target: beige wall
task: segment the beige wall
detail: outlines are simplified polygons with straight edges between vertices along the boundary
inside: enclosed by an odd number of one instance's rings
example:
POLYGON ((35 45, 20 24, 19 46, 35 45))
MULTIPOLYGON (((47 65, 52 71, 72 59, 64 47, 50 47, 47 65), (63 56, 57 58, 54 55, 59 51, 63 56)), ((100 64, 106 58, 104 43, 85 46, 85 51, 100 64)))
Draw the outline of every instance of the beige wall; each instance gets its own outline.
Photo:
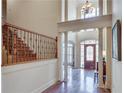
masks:
MULTIPOLYGON (((122 62, 119 62, 115 60, 113 60, 112 63, 112 93, 122 93, 122 62)), ((112 0, 113 3, 112 4, 113 8, 112 9, 113 18, 112 19, 112 25, 114 25, 114 24, 118 18, 121 22, 122 20, 122 0, 112 0)))
POLYGON ((47 35, 47 36, 56 37, 57 35, 57 23, 59 19, 59 15, 60 7, 59 9, 60 5, 59 4, 60 0, 7 0, 7 21, 10 23, 14 24, 32 31, 47 35))

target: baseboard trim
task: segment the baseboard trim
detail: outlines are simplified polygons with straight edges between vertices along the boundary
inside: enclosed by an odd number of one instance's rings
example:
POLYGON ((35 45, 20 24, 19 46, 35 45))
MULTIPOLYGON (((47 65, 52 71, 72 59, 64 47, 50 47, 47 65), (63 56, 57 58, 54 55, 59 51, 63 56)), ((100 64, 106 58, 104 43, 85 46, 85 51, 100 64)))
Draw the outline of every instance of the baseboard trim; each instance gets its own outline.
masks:
POLYGON ((40 87, 32 91, 31 93, 41 93, 48 88, 57 82, 57 80, 55 79, 53 80, 52 80, 40 87))

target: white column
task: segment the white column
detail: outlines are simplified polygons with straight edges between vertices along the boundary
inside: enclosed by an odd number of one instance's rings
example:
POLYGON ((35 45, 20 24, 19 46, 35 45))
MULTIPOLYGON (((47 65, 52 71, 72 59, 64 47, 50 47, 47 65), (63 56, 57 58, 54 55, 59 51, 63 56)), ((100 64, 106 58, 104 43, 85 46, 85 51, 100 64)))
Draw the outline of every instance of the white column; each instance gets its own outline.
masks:
POLYGON ((63 73, 63 69, 62 56, 62 33, 59 32, 58 35, 58 65, 57 70, 58 70, 57 74, 58 80, 63 81, 64 80, 63 76, 64 78, 63 73))
POLYGON ((103 0, 99 0, 99 16, 102 16, 103 14, 103 0))
MULTIPOLYGON (((106 71, 107 78, 106 83, 106 88, 111 89, 112 83, 112 65, 111 67, 112 63, 112 31, 111 27, 107 27, 106 30, 107 28, 107 33, 106 34, 107 38, 106 43, 107 41, 106 48, 106 63, 107 61, 106 65, 106 69, 107 73, 106 71)), ((107 0, 107 14, 111 14, 112 12, 112 0, 107 0)))
MULTIPOLYGON (((102 64, 103 55, 102 57, 103 45, 103 28, 99 28, 99 69, 98 67, 99 71, 99 80, 98 84, 99 82, 99 87, 104 87, 103 80, 103 64, 102 66, 103 62, 102 64)), ((103 14, 103 0, 99 0, 99 16, 102 16, 103 14)))
POLYGON ((98 84, 99 82, 99 87, 104 87, 103 82, 103 67, 102 63, 103 65, 102 61, 103 55, 102 57, 103 45, 103 36, 102 32, 103 34, 103 29, 101 29, 103 28, 99 29, 99 50, 98 48, 99 52, 99 69, 98 67, 99 71, 99 80, 98 84))
POLYGON ((65 0, 65 21, 68 21, 68 0, 65 0))
POLYGON ((107 27, 107 31, 106 35, 107 37, 107 41, 105 42, 107 42, 106 46, 107 44, 106 49, 106 73, 107 77, 106 84, 106 88, 111 89, 111 79, 112 81, 111 76, 111 69, 112 55, 112 32, 111 27, 107 27))
MULTIPOLYGON (((57 73, 59 81, 60 80, 61 81, 65 80, 63 81, 67 81, 68 73, 68 68, 67 57, 67 53, 68 39, 68 32, 64 32, 66 33, 59 33, 58 36, 58 68, 57 68, 59 71, 59 73, 57 73), (62 44, 63 42, 65 47, 64 50, 64 54, 65 52, 64 56, 62 53, 63 49, 62 50, 63 46, 62 48, 63 44, 62 44), (62 41, 62 34, 64 34, 64 41, 62 41), (63 61, 63 60, 64 60, 64 64, 63 61), (61 59, 63 58, 65 59, 61 59)), ((62 8, 64 9, 64 13, 64 18, 62 18, 60 19, 64 19, 61 21, 67 21, 68 19, 68 0, 61 0, 61 4, 64 3, 62 8)), ((61 14, 61 17, 63 16, 63 14, 61 14)))
POLYGON ((68 32, 63 32, 65 33, 59 33, 58 36, 58 65, 59 73, 57 73, 59 81, 60 80, 61 81, 65 81, 65 83, 68 79, 68 66, 67 55, 68 41, 68 32), (62 41, 62 34, 64 34, 64 41, 62 41), (63 49, 62 45, 63 46, 62 42, 63 44, 64 42, 64 49, 63 49), (63 56, 62 51, 64 51, 64 55, 63 56), (63 58, 65 59, 62 59, 63 58))
POLYGON ((112 14, 112 0, 107 0, 107 14, 112 14))
POLYGON ((75 45, 75 66, 73 67, 78 68, 80 68, 80 63, 81 65, 80 58, 80 41, 78 36, 78 32, 76 32, 75 45))
POLYGON ((67 81, 68 79, 68 65, 67 54, 68 42, 68 32, 64 32, 65 37, 64 41, 65 40, 64 44, 65 42, 64 46, 65 44, 65 48, 64 61, 64 81, 67 81))

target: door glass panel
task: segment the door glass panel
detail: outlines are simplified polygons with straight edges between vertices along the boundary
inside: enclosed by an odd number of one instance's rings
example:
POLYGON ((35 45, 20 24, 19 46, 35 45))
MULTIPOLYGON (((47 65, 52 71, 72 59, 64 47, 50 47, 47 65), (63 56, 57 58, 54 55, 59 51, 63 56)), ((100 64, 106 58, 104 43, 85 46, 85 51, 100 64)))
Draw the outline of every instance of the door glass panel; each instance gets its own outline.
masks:
POLYGON ((94 53, 93 48, 92 46, 88 46, 86 49, 86 60, 89 61, 93 61, 93 51, 94 53))

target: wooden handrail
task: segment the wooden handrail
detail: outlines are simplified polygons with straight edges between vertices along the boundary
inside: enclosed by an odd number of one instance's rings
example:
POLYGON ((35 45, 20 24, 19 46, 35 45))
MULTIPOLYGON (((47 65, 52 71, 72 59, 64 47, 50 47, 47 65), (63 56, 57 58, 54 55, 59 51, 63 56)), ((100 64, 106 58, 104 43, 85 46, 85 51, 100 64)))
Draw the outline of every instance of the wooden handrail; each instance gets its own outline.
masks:
POLYGON ((16 29, 23 30, 23 31, 28 32, 39 35, 52 39, 56 40, 56 39, 45 35, 34 32, 30 30, 28 30, 24 28, 11 24, 7 22, 6 22, 3 24, 11 27, 12 27, 16 29))

